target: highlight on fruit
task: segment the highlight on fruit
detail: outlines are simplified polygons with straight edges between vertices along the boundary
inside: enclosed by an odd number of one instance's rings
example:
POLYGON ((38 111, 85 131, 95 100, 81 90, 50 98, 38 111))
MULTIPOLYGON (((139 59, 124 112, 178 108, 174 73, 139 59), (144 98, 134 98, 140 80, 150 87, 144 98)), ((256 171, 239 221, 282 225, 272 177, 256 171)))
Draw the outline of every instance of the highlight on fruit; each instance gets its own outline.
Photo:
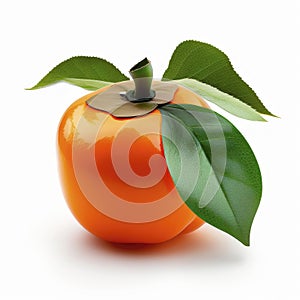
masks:
POLYGON ((76 56, 64 61, 54 68, 34 86, 31 91, 63 81, 92 91, 70 105, 62 117, 58 127, 57 142, 59 173, 64 196, 72 213, 81 225, 93 234, 107 241, 118 243, 159 243, 196 230, 205 223, 209 224, 230 235, 245 245, 249 246, 251 227, 262 196, 262 180, 259 166, 251 147, 241 133, 231 122, 209 107, 208 101, 238 117, 252 121, 266 121, 266 116, 275 116, 266 108, 253 90, 235 71, 226 55, 214 46, 202 42, 189 40, 183 42, 177 46, 161 79, 154 81, 152 65, 148 58, 144 58, 129 70, 130 79, 108 61, 95 57, 76 56))

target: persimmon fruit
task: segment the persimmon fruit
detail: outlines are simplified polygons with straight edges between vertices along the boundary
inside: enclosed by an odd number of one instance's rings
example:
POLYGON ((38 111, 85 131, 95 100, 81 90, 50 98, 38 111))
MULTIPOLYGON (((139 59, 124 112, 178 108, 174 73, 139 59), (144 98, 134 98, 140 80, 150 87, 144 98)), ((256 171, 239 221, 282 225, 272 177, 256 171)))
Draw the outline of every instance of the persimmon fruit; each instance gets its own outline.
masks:
MULTIPOLYGON (((93 234, 107 241, 121 243, 157 243, 169 240, 181 234, 194 231, 205 222, 194 214, 181 198, 169 173, 164 156, 161 131, 162 116, 158 108, 146 115, 132 118, 117 118, 106 112, 98 111, 88 106, 86 102, 89 98, 105 91, 109 87, 104 87, 81 98, 72 104, 65 112, 58 127, 57 144, 60 176, 63 190, 68 206, 75 217, 84 228, 93 234)), ((192 104, 204 107, 208 107, 207 103, 198 95, 187 89, 179 86, 170 103, 179 104, 192 104)))

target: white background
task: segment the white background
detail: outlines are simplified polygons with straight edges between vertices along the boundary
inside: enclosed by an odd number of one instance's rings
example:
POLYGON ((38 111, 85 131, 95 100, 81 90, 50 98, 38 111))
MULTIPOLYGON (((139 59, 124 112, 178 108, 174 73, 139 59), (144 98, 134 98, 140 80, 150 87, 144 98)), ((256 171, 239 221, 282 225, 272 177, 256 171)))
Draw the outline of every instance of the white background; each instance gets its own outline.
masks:
POLYGON ((300 1, 275 1, 148 1, 36 1, 1 1, 0 17, 1 134, 0 161, 1 170, 0 265, 0 299, 100 299, 171 299, 176 298, 193 299, 300 299, 300 225, 299 218, 300 208, 299 189, 300 155, 298 126, 300 109, 299 88, 300 49, 299 44, 299 29, 300 1), (227 53, 238 72, 254 89, 269 109, 282 118, 268 118, 269 123, 257 123, 241 120, 224 113, 245 135, 259 160, 264 180, 263 198, 252 229, 251 247, 245 247, 229 236, 207 225, 194 233, 167 243, 141 249, 114 246, 98 240, 82 229, 69 212, 62 195, 57 173, 55 139, 58 122, 65 109, 75 100, 87 92, 82 89, 63 84, 36 91, 25 91, 61 61, 75 55, 90 55, 106 58, 125 72, 139 60, 146 56, 152 60, 156 78, 161 76, 175 47, 185 39, 195 39, 213 44, 227 53))

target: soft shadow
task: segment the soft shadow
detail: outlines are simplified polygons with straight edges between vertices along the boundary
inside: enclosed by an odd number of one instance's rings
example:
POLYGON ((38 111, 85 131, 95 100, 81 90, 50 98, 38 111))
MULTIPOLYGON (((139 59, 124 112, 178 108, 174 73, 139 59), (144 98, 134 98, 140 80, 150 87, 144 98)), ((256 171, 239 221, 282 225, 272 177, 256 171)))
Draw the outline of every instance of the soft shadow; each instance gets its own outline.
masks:
POLYGON ((169 241, 158 244, 119 244, 106 242, 88 233, 82 233, 77 241, 84 252, 92 252, 95 256, 95 252, 101 255, 106 255, 110 257, 120 258, 124 257, 128 258, 141 259, 145 260, 155 258, 166 260, 171 260, 180 258, 181 261, 190 262, 194 265, 196 261, 200 264, 207 263, 217 264, 238 263, 242 263, 244 259, 235 242, 225 239, 227 238, 219 239, 216 235, 202 229, 192 233, 181 235, 169 241))
POLYGON ((175 255, 179 253, 184 253, 194 251, 196 248, 199 251, 204 252, 213 247, 213 241, 211 240, 204 234, 201 235, 201 238, 197 238, 194 234, 188 234, 179 236, 169 241, 157 244, 130 244, 112 243, 104 241, 88 234, 81 237, 86 241, 88 247, 96 248, 103 251, 108 251, 120 255, 131 256, 129 255, 138 256, 154 256, 171 255, 175 255))

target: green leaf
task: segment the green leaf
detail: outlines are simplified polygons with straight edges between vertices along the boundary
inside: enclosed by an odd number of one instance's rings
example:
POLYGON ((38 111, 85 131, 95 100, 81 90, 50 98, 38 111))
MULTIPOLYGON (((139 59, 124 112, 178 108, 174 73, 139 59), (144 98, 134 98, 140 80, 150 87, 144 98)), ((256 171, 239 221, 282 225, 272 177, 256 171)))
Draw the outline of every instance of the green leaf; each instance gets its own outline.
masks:
POLYGON ((181 105, 169 104, 159 108, 162 115, 162 138, 165 157, 169 170, 179 194, 193 212, 208 223, 233 236, 244 244, 248 246, 251 226, 260 201, 262 190, 262 181, 259 167, 253 152, 242 134, 226 119, 212 110, 193 105, 181 105))
POLYGON ((169 63, 169 65, 163 76, 163 80, 170 80, 187 78, 194 79, 212 86, 225 93, 229 94, 252 107, 260 113, 274 116, 266 108, 255 93, 241 78, 234 70, 227 56, 223 52, 211 45, 205 43, 189 40, 191 41, 185 41, 178 45, 173 54, 169 63))
POLYGON ((34 86, 30 90, 41 88, 61 81, 65 81, 90 90, 96 89, 103 86, 112 82, 118 82, 130 79, 123 74, 112 64, 101 58, 93 57, 77 56, 64 61, 51 70, 51 71, 34 86))
POLYGON ((257 111, 250 106, 236 98, 232 96, 220 91, 216 88, 209 85, 193 79, 183 79, 179 80, 173 81, 189 89, 203 97, 205 99, 217 105, 228 112, 234 115, 248 120, 257 121, 267 121, 257 111))

